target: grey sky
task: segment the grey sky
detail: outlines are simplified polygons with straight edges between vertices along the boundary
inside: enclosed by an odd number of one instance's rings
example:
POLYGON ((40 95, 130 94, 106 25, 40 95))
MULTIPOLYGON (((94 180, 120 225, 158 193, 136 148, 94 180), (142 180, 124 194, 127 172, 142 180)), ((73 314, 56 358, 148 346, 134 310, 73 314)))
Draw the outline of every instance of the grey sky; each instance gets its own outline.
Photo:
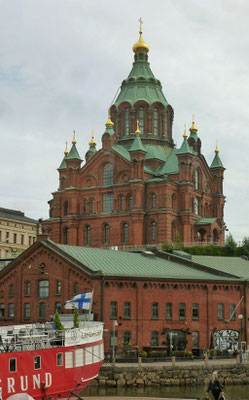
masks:
POLYGON ((177 145, 181 145, 184 123, 190 128, 193 113, 202 143, 202 151, 209 165, 212 161, 217 139, 221 159, 226 168, 224 184, 224 191, 227 198, 225 209, 225 221, 230 231, 237 240, 249 235, 249 175, 249 114, 248 110, 249 98, 249 2, 240 0, 158 0, 152 1, 128 0, 124 1, 104 0, 0 0, 0 133, 1 137, 0 206, 23 210, 28 217, 45 218, 49 215, 47 202, 58 186, 58 167, 63 157, 66 140, 71 145, 73 128, 76 130, 77 148, 83 160, 93 128, 98 149, 101 144, 101 136, 104 130, 108 109, 118 88, 130 71, 133 60, 132 46, 138 39, 138 17, 143 17, 143 38, 150 46, 149 59, 153 73, 162 83, 165 96, 175 111, 173 134, 177 145))

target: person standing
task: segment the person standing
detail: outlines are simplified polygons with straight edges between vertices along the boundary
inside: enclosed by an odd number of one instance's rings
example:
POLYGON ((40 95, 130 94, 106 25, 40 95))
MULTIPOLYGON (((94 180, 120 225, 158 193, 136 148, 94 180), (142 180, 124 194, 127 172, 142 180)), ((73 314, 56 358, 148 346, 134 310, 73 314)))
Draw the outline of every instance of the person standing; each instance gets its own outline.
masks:
POLYGON ((212 378, 210 379, 206 393, 206 397, 208 398, 208 394, 210 390, 214 398, 214 400, 218 400, 220 395, 224 396, 223 386, 220 382, 218 378, 218 372, 216 371, 214 371, 212 375, 212 378))

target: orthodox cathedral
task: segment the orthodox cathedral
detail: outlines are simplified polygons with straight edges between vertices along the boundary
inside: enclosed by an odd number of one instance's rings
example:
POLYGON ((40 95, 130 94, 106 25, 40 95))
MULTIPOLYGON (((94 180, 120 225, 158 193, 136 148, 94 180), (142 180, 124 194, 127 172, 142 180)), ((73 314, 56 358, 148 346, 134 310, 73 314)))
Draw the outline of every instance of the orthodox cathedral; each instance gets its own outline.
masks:
POLYGON ((201 151, 201 142, 194 119, 187 135, 185 126, 181 148, 176 148, 173 138, 173 129, 174 111, 164 95, 160 81, 154 75, 148 61, 149 46, 143 40, 140 20, 139 40, 133 45, 134 59, 132 68, 127 78, 122 82, 120 90, 109 111, 109 116, 102 138, 102 146, 98 151, 93 136, 83 164, 77 149, 75 135, 69 152, 65 149, 65 155, 58 169, 59 175, 59 187, 49 202, 50 210, 49 218, 43 222, 43 232, 48 233, 53 242, 79 246, 102 247, 140 245, 153 245, 180 240, 186 245, 197 242, 223 244, 225 227, 223 212, 225 200, 223 193, 223 184, 224 168, 216 145, 214 159, 209 167, 201 151))

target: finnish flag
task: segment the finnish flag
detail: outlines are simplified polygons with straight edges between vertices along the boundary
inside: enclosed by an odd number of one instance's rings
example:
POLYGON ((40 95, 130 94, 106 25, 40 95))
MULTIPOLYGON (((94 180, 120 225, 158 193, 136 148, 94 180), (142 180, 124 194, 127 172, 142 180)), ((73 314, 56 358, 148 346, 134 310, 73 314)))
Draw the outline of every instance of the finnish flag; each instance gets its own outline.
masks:
POLYGON ((77 295, 72 299, 65 302, 65 308, 67 309, 71 309, 75 307, 75 308, 80 309, 90 310, 92 301, 93 292, 87 292, 89 293, 79 294, 77 295))

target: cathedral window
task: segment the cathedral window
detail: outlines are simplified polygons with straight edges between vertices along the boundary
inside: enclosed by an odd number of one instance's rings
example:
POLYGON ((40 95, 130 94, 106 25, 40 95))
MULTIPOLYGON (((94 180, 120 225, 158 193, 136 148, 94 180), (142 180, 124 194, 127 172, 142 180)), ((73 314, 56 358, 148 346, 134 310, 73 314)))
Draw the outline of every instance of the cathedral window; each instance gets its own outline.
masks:
POLYGON ((128 225, 129 224, 125 223, 124 222, 122 231, 123 235, 123 243, 127 243, 128 241, 128 225))
POLYGON ((194 179, 195 189, 198 190, 200 189, 200 182, 199 171, 197 167, 194 171, 194 179))
POLYGON ((126 136, 129 135, 129 109, 126 109, 125 112, 125 134, 126 136))
POLYGON ((112 164, 109 163, 105 165, 103 169, 103 186, 108 186, 113 184, 113 168, 112 164))
POLYGON ((86 228, 86 237, 85 244, 89 246, 91 242, 91 227, 88 225, 86 228))
POLYGON ((64 242, 65 244, 69 244, 69 228, 65 228, 64 233, 64 242))
POLYGON ((152 222, 151 227, 151 240, 154 241, 156 240, 156 223, 154 222, 152 222))
POLYGON ((91 203, 91 213, 95 213, 95 200, 92 200, 91 203))
POLYGON ((141 106, 139 109, 138 115, 139 119, 138 117, 139 121, 139 128, 142 135, 144 132, 144 110, 141 106))
POLYGON ((194 200, 194 213, 197 217, 199 214, 200 203, 199 198, 196 197, 194 200))
POLYGON ((109 213, 113 212, 113 193, 105 193, 103 196, 103 212, 105 212, 109 213))
POLYGON ((68 201, 65 201, 64 204, 64 216, 68 215, 68 201))
POLYGON ((123 196, 121 196, 120 199, 120 210, 123 211, 124 211, 124 205, 125 201, 123 200, 125 200, 123 196))
POLYGON ((158 346, 159 344, 159 338, 158 331, 152 331, 151 336, 151 346, 158 346))
POLYGON ((104 232, 104 241, 103 239, 104 244, 108 244, 109 242, 109 225, 107 224, 105 224, 104 227, 103 231, 104 230, 103 234, 104 232))
POLYGON ((154 209, 156 208, 156 196, 157 195, 153 194, 151 200, 151 208, 154 209))
POLYGON ((158 135, 158 109, 155 108, 153 111, 154 116, 153 119, 153 131, 154 135, 158 135))
POLYGON ((176 208, 176 196, 174 193, 171 197, 171 202, 172 210, 175 210, 176 208))
POLYGON ((131 210, 132 208, 132 195, 129 195, 128 198, 128 209, 131 210))

